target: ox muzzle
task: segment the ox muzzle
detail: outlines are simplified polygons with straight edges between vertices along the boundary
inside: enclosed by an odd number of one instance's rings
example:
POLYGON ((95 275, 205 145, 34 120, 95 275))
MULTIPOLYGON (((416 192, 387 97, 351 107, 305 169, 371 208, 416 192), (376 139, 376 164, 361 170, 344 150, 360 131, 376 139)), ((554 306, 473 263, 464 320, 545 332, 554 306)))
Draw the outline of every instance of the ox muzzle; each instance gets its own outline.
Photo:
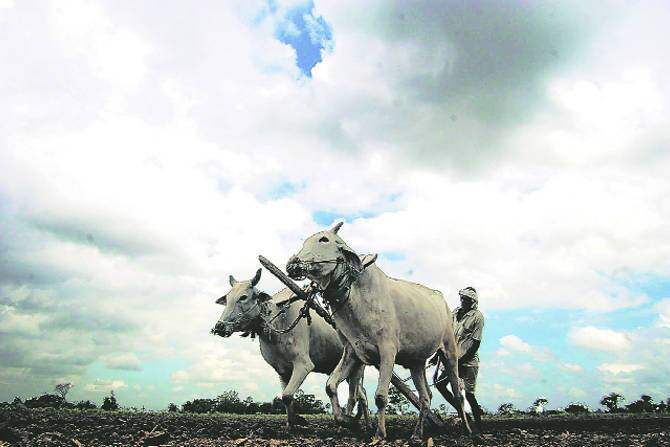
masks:
POLYGON ((212 334, 227 338, 232 335, 234 331, 232 325, 222 321, 218 321, 210 332, 212 334))
POLYGON ((305 279, 309 270, 309 264, 301 260, 297 255, 293 255, 288 261, 286 265, 286 271, 288 275, 291 279, 297 280, 301 280, 305 279))

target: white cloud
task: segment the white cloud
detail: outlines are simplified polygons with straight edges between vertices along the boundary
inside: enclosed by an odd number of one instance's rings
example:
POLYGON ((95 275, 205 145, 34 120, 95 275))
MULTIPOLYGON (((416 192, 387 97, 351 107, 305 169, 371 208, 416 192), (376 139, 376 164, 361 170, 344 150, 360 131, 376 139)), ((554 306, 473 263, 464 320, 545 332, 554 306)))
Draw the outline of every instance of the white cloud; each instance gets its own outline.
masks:
POLYGON ((105 360, 105 366, 111 369, 127 370, 142 371, 142 363, 138 357, 133 353, 125 353, 107 357, 105 360))
POLYGON ((562 369, 566 370, 573 373, 579 373, 583 371, 583 367, 579 365, 574 363, 570 363, 566 362, 567 363, 563 363, 560 365, 562 369))
POLYGON ((587 396, 587 392, 582 388, 578 387, 570 387, 568 391, 568 395, 573 399, 582 399, 587 396))
POLYGON ((660 327, 666 328, 670 328, 670 298, 666 298, 661 300, 657 303, 655 307, 658 312, 658 323, 660 327))
POLYGON ((0 305, 0 332, 30 335, 38 335, 40 322, 44 321, 44 317, 37 315, 26 315, 18 313, 16 311, 13 307, 0 305))
POLYGON ((534 349, 527 343, 517 336, 513 335, 507 335, 502 337, 501 337, 499 341, 502 347, 501 349, 505 351, 510 351, 530 354, 534 349))
POLYGON ((99 393, 119 390, 128 388, 128 385, 122 380, 118 380, 96 379, 94 383, 85 384, 84 389, 90 392, 99 393))
POLYGON ((510 399, 516 399, 521 396, 520 392, 514 388, 497 383, 490 384, 483 384, 479 386, 482 390, 482 395, 486 394, 500 401, 504 401, 510 399))
POLYGON ((595 351, 617 352, 630 350, 633 346, 631 342, 630 336, 625 333, 591 326, 570 329, 568 336, 569 341, 576 346, 595 351))
POLYGON ((67 0, 54 4, 52 14, 53 20, 66 43, 70 48, 90 62, 101 78, 109 82, 124 88, 132 88, 137 86, 142 79, 147 69, 145 61, 151 51, 146 43, 135 34, 112 23, 100 4, 78 0, 67 0))
POLYGON ((644 366, 640 364, 632 364, 610 363, 603 363, 597 368, 601 371, 617 375, 622 374, 627 374, 644 369, 644 366))
POLYGON ((210 340, 203 344, 191 350, 188 355, 192 363, 188 368, 178 370, 171 374, 171 378, 175 385, 185 387, 194 386, 219 390, 232 389, 243 390, 260 399, 270 399, 281 391, 280 383, 277 374, 271 366, 266 363, 261 356, 257 342, 252 342, 247 339, 240 339, 236 337, 228 339, 215 338, 210 336, 210 340))

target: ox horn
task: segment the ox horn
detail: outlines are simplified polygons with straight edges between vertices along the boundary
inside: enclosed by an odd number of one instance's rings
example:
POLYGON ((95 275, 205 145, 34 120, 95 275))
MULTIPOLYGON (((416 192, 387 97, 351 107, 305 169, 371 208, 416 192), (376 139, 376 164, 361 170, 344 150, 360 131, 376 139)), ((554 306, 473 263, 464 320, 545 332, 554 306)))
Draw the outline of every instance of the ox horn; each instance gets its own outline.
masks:
POLYGON ((237 282, 233 276, 234 275, 230 275, 229 278, 229 282, 231 286, 234 286, 237 282))
POLYGON ((342 221, 340 221, 333 227, 331 231, 336 234, 337 234, 339 230, 342 226, 344 222, 342 221))
POLYGON ((258 283, 261 277, 262 271, 263 270, 259 268, 256 273, 254 277, 251 279, 251 283, 252 287, 255 287, 258 283))

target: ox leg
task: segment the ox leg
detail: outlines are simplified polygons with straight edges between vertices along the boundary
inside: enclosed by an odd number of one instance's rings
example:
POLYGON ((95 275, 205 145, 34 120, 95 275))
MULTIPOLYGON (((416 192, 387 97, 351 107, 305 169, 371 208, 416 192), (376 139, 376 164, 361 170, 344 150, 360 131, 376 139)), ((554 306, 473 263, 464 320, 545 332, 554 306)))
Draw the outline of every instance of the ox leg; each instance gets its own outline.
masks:
POLYGON ((370 427, 370 422, 369 418, 370 414, 368 403, 366 390, 363 386, 362 381, 358 386, 358 405, 359 405, 356 417, 358 419, 360 419, 361 415, 363 416, 366 429, 370 427))
POLYGON ((302 362, 300 363, 294 363, 292 373, 290 378, 283 390, 281 398, 286 408, 289 426, 300 425, 306 425, 307 421, 295 412, 293 398, 294 395, 302 384, 309 373, 313 370, 314 366, 311 362, 302 362))
POLYGON ((380 360, 379 367, 379 376, 378 385, 375 394, 375 403, 378 409, 377 416, 378 423, 375 438, 381 440, 386 438, 385 419, 385 410, 388 403, 388 393, 395 362, 396 350, 391 347, 379 347, 380 360))
POLYGON ((326 392, 330 399, 334 418, 339 425, 351 426, 355 424, 355 419, 345 412, 340 406, 337 391, 338 385, 351 376, 356 371, 361 368, 362 364, 353 351, 349 344, 345 344, 344 353, 339 363, 329 377, 326 384, 326 392))
POLYGON ((347 414, 352 415, 355 404, 358 403, 357 413, 355 417, 358 421, 363 415, 365 423, 365 427, 369 427, 369 412, 366 392, 363 386, 363 380, 365 365, 361 364, 359 368, 353 372, 351 376, 347 379, 349 386, 349 399, 347 405, 347 414))
POLYGON ((348 383, 349 393, 345 413, 350 416, 353 415, 353 410, 357 401, 357 392, 358 392, 356 379, 351 376, 346 379, 348 383))
POLYGON ((419 395, 420 409, 418 420, 411 438, 421 440, 423 437, 423 430, 426 417, 430 410, 431 394, 428 383, 426 378, 425 371, 423 364, 419 364, 412 367, 410 370, 413 382, 419 395))
POLYGON ((361 369, 354 370, 350 376, 346 379, 348 383, 349 387, 349 393, 346 410, 346 414, 351 415, 353 414, 353 410, 359 398, 358 393, 358 388, 359 384, 362 379, 362 374, 363 368, 359 368, 361 369))
MULTIPOLYGON (((473 434, 464 410, 464 400, 462 391, 460 386, 460 382, 458 372, 458 359, 455 342, 448 344, 442 352, 442 358, 445 368, 445 374, 447 374, 451 385, 451 389, 453 392, 453 401, 450 401, 457 411, 464 424, 466 430, 469 434, 473 434)), ((446 392, 446 385, 443 381, 440 388, 438 385, 438 390, 442 391, 442 386, 446 392)), ((443 393, 448 401, 447 393, 443 393)))
POLYGON ((482 429, 482 420, 481 422, 482 411, 476 398, 474 393, 470 393, 466 391, 465 396, 468 401, 470 405, 475 422, 474 433, 480 434, 482 429))

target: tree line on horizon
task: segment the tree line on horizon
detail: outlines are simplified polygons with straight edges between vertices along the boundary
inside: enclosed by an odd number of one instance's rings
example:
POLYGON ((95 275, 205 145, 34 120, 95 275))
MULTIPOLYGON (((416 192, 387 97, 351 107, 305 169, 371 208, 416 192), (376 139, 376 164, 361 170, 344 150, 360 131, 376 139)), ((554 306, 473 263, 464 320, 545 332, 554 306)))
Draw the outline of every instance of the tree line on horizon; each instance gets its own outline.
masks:
MULTIPOLYGON (((238 392, 233 390, 228 390, 214 398, 199 398, 187 401, 180 406, 171 402, 166 410, 169 412, 198 413, 268 414, 280 414, 285 413, 285 406, 280 398, 276 397, 270 402, 256 402, 251 396, 241 399, 238 392)), ((45 392, 40 395, 24 400, 16 396, 13 401, 0 403, 0 407, 6 407, 49 408, 83 410, 94 410, 98 409, 107 411, 124 410, 144 411, 144 407, 140 410, 136 408, 121 407, 113 390, 104 398, 99 408, 96 403, 89 400, 83 400, 76 402, 67 401, 67 395, 73 386, 70 382, 65 384, 57 384, 52 392, 45 392)), ((294 396, 294 405, 297 411, 302 414, 326 414, 331 406, 318 399, 312 394, 305 393, 300 389, 294 396)))
MULTIPOLYGON (((565 413, 571 414, 602 413, 670 413, 670 398, 656 402, 650 395, 642 394, 640 398, 622 406, 625 399, 621 393, 611 392, 601 398, 600 404, 606 411, 600 409, 592 410, 584 403, 573 402, 563 408, 551 410, 546 409, 549 402, 545 397, 539 397, 525 410, 517 409, 512 402, 502 403, 494 414, 505 416, 528 414, 542 414, 546 415, 565 413)), ((214 398, 198 398, 185 402, 180 406, 174 403, 169 404, 167 411, 174 413, 201 413, 262 414, 285 414, 285 406, 279 397, 275 397, 272 402, 256 402, 251 396, 241 399, 237 391, 228 390, 214 398)), ((18 396, 11 402, 0 402, 0 407, 57 408, 80 410, 93 410, 98 409, 106 411, 125 410, 144 411, 144 407, 140 410, 136 408, 122 408, 119 403, 113 390, 104 398, 99 408, 96 403, 89 400, 83 400, 76 402, 68 402, 67 395, 74 385, 70 383, 56 384, 52 393, 46 392, 23 401, 18 396)), ((307 394, 300 390, 294 396, 294 404, 297 411, 302 414, 327 414, 331 405, 318 399, 312 394, 307 394)), ((387 414, 402 415, 414 413, 414 409, 406 398, 395 388, 391 386, 387 408, 387 414)), ((450 412, 448 407, 444 404, 435 410, 444 415, 450 412)))
MULTIPOLYGON (((623 394, 612 392, 601 398, 599 402, 601 406, 605 408, 605 412, 610 413, 670 413, 670 397, 663 401, 656 402, 650 395, 642 394, 639 399, 633 401, 626 405, 622 405, 625 400, 623 394)), ((586 404, 579 402, 572 402, 563 408, 552 410, 547 410, 546 407, 549 403, 548 399, 539 396, 525 411, 517 409, 512 403, 508 402, 501 404, 498 408, 496 413, 502 415, 509 415, 529 413, 536 414, 555 414, 559 413, 580 414, 595 412, 604 412, 600 409, 592 410, 586 404)))

